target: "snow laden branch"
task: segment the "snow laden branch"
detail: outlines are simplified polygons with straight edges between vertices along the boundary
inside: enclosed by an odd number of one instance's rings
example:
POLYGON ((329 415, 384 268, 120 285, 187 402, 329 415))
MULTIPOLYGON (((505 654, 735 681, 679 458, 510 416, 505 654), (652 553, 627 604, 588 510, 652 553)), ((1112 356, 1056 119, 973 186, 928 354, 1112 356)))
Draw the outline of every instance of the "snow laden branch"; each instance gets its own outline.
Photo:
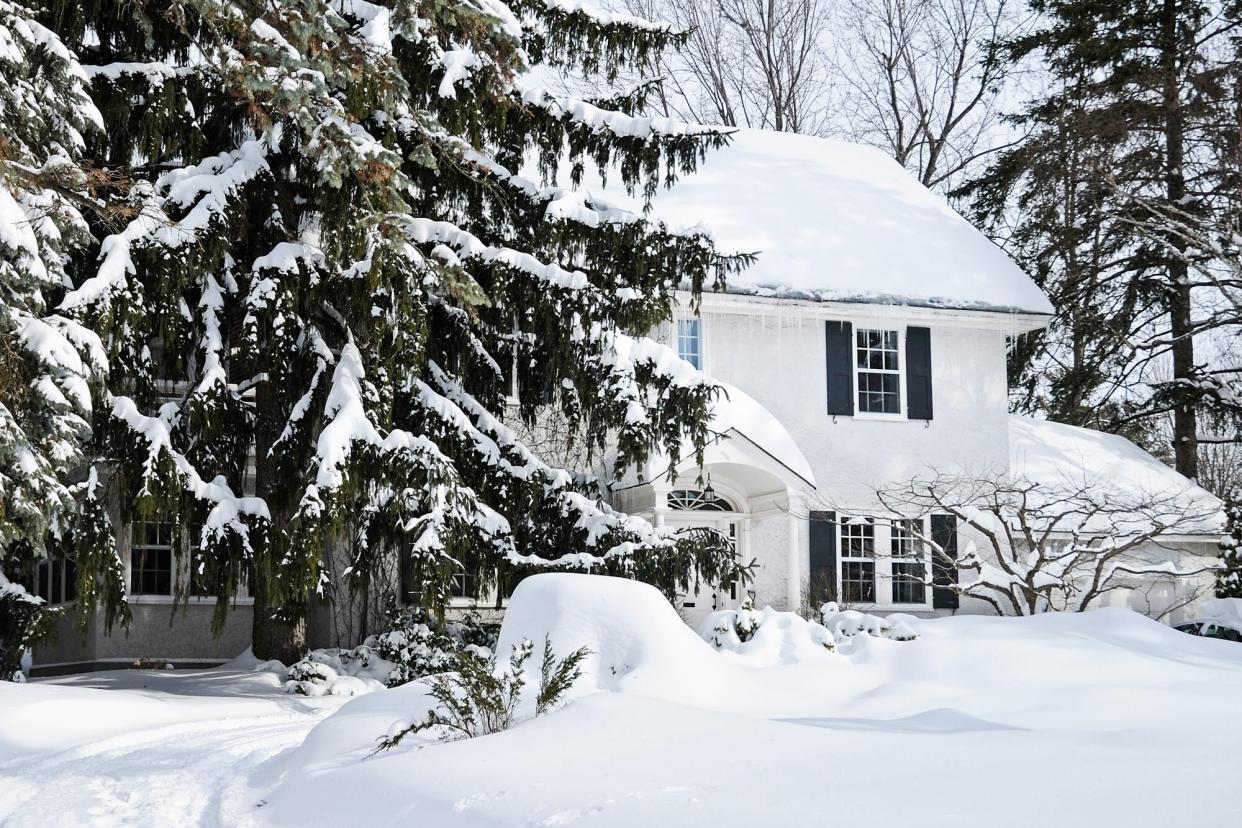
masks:
POLYGON ((1195 497, 1193 492, 1129 492, 1110 486, 1107 481, 1066 478, 1052 485, 1000 475, 932 474, 876 490, 877 499, 894 519, 913 519, 938 514, 955 518, 962 546, 955 559, 943 540, 922 528, 925 521, 914 520, 907 525, 931 554, 934 569, 962 572, 955 583, 934 583, 988 603, 1000 614, 1033 614, 1053 610, 1083 611, 1114 590, 1146 588, 1153 580, 1188 579, 1214 571, 1219 564, 1210 552, 1201 556, 1183 552, 1177 536, 1207 532, 1219 516, 1219 505, 1211 498, 1195 497))

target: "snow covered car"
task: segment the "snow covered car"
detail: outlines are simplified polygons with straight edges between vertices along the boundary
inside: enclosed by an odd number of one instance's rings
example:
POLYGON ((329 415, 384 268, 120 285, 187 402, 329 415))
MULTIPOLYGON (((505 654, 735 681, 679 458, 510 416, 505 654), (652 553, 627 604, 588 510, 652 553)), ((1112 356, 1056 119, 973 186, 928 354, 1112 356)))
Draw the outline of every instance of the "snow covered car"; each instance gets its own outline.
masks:
POLYGON ((1215 638, 1242 643, 1242 630, 1213 621, 1196 621, 1177 625, 1175 629, 1192 635, 1215 638))

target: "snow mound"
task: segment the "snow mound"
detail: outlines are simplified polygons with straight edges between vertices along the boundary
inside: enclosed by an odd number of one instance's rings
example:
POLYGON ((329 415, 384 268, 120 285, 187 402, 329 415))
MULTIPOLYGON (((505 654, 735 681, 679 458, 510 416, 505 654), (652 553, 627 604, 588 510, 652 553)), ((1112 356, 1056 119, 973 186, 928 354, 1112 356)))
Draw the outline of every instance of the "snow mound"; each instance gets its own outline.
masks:
POLYGON ((833 653, 836 648, 836 639, 823 624, 803 619, 795 613, 777 611, 768 606, 759 611, 746 606, 737 610, 724 610, 713 613, 705 620, 699 631, 700 636, 718 650, 739 655, 749 667, 762 667, 808 661, 833 653))
POLYGON ((738 672, 682 621, 666 598, 652 586, 623 578, 573 573, 547 573, 525 578, 515 590, 504 619, 496 651, 498 659, 506 659, 514 646, 531 639, 539 650, 547 637, 558 659, 583 646, 591 650, 571 695, 600 690, 631 692, 693 703, 693 699, 711 696, 714 684, 741 680, 738 672))

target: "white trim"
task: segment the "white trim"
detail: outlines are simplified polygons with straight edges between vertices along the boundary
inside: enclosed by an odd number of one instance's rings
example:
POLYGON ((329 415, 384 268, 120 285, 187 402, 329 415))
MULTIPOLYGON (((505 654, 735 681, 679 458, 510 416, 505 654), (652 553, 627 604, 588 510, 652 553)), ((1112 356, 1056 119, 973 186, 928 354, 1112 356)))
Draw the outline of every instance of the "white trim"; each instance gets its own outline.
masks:
POLYGON ((906 326, 892 327, 862 327, 858 325, 852 325, 851 358, 854 417, 860 419, 896 421, 907 421, 908 402, 907 397, 907 373, 905 356, 906 326), (871 373, 883 375, 897 375, 897 394, 900 409, 896 412, 882 412, 862 411, 860 403, 859 379, 861 373, 871 373), (858 366, 858 337, 860 333, 875 331, 879 333, 895 333, 897 337, 896 349, 897 370, 885 369, 863 369, 858 366))
POLYGON ((892 565, 895 560, 912 560, 908 558, 898 558, 892 555, 891 528, 893 520, 930 520, 929 516, 909 518, 872 514, 866 509, 855 511, 837 510, 834 528, 836 535, 836 564, 835 575, 837 594, 840 603, 844 603, 843 561, 847 559, 842 536, 842 526, 847 518, 867 518, 873 522, 873 552, 871 557, 849 556, 848 561, 872 562, 875 602, 848 602, 849 607, 857 607, 873 612, 924 612, 933 610, 934 589, 930 582, 932 571, 932 558, 930 549, 924 544, 923 554, 919 559, 925 567, 928 581, 925 585, 924 603, 896 603, 892 601, 892 565))
POLYGON ((695 321, 698 325, 698 332, 697 336, 699 364, 697 368, 701 373, 709 374, 709 356, 706 342, 708 326, 702 313, 696 314, 686 309, 679 308, 674 315, 672 326, 672 348, 677 355, 682 358, 680 344, 680 324, 684 321, 695 321))

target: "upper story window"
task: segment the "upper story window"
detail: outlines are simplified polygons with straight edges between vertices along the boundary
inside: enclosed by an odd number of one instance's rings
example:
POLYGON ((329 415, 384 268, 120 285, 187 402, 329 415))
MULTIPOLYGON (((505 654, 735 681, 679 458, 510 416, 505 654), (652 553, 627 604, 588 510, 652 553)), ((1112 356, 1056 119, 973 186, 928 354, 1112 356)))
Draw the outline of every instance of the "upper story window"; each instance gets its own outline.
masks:
POLYGON ((678 356, 689 362, 697 369, 702 370, 703 366, 702 355, 702 329, 701 318, 681 318, 677 320, 676 335, 676 347, 678 356))
POLYGON ((858 411, 869 413, 901 414, 901 373, 899 341, 899 332, 894 330, 858 329, 855 338, 858 411))

